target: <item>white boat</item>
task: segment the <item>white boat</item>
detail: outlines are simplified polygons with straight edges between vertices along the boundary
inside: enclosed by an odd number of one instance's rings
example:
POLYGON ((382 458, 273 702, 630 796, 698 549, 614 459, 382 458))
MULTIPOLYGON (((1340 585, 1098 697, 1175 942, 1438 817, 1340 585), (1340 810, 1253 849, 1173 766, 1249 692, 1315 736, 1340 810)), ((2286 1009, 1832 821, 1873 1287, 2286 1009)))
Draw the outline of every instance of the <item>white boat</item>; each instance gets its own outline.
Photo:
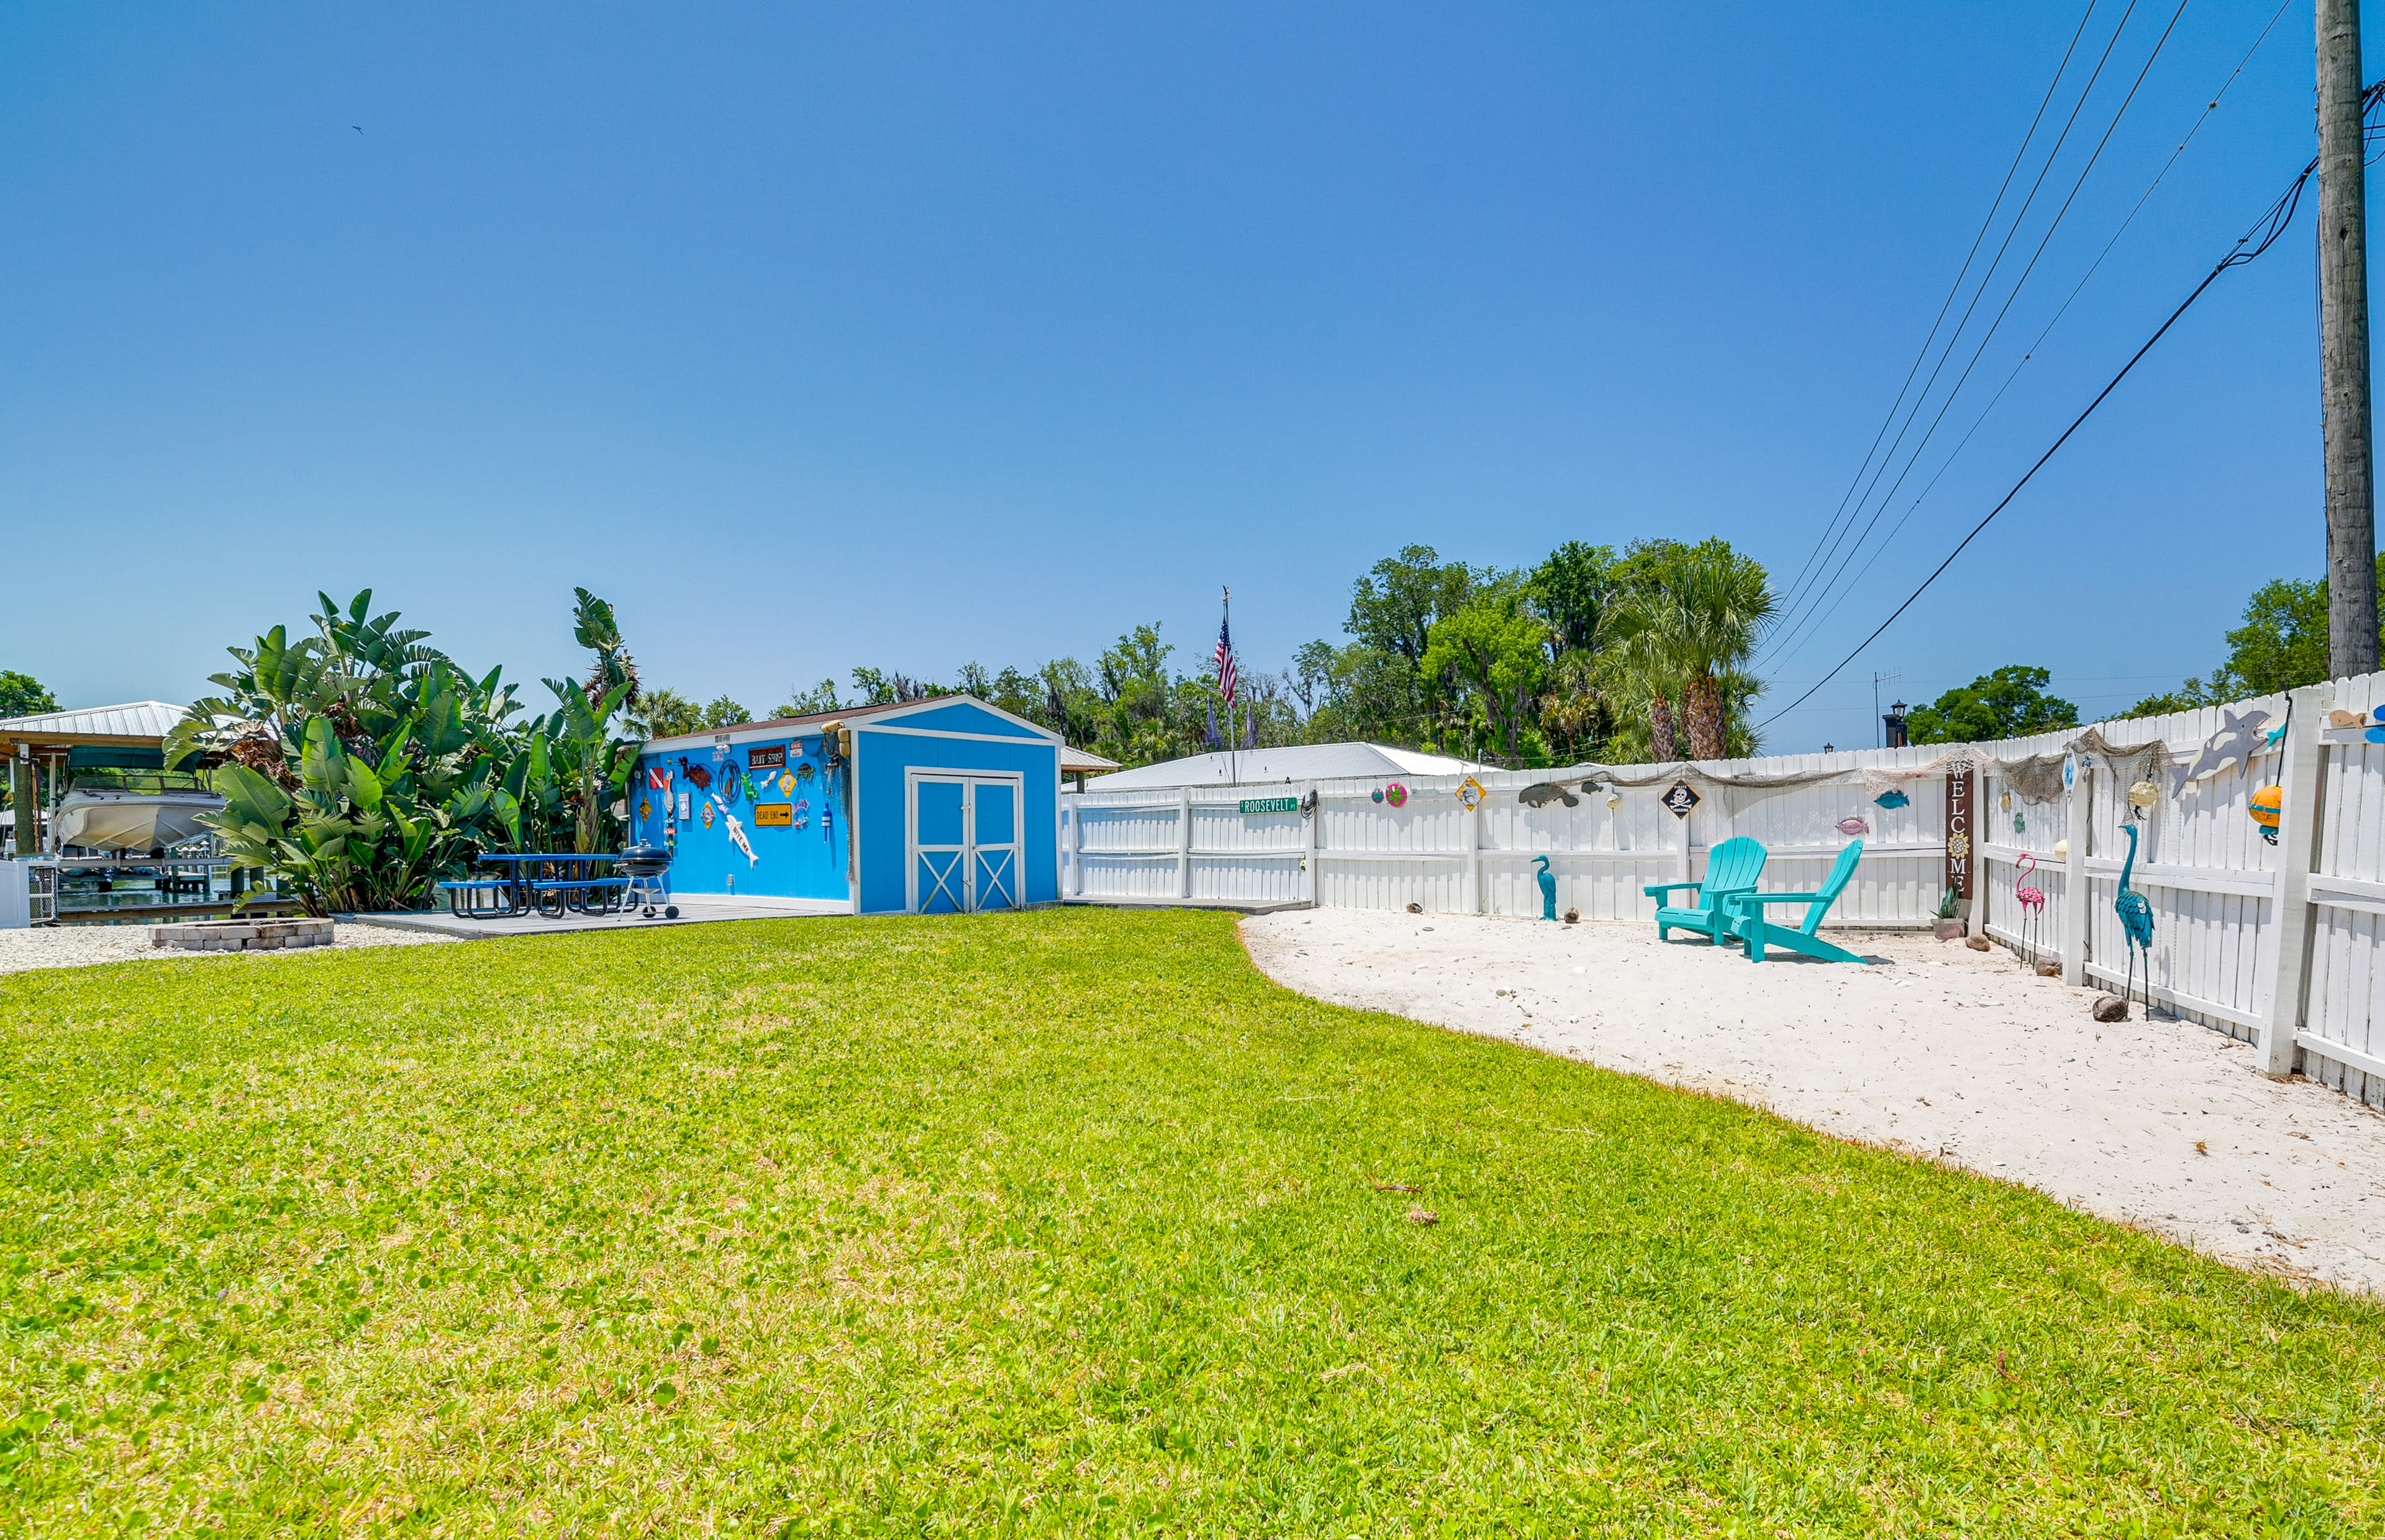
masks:
POLYGON ((128 854, 156 854, 212 833, 201 817, 222 810, 226 804, 223 796, 195 786, 146 790, 117 787, 75 785, 50 810, 51 848, 128 854))

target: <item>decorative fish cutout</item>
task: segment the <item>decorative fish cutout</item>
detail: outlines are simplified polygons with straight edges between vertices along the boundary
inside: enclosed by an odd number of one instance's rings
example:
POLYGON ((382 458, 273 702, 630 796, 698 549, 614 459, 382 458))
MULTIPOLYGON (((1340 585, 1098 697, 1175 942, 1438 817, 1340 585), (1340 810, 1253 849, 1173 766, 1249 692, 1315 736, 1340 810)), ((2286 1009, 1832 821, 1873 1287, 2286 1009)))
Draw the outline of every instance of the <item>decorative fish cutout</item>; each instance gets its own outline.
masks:
POLYGON ((2205 742, 2194 761, 2173 771, 2171 796, 2179 795, 2188 783, 2231 767, 2247 767, 2254 753, 2262 746, 2269 714, 2260 710, 2239 714, 2223 710, 2224 727, 2205 742))
POLYGON ((1870 828, 1867 821, 1859 814, 1854 814, 1838 822, 1836 827, 1841 833, 1853 837, 1865 835, 1870 833, 1870 828))
POLYGON ((1532 808, 1542 808, 1560 799, 1567 808, 1579 806, 1579 799, 1567 788, 1557 783, 1539 783, 1525 789, 1517 794, 1518 803, 1532 808))
POLYGON ((1900 790, 1891 789, 1874 799, 1876 805, 1887 809, 1901 808, 1909 805, 1909 798, 1900 790))
POLYGON ((748 857, 750 865, 758 863, 758 859, 749 842, 743 826, 738 818, 724 808, 723 814, 726 821, 728 836, 731 843, 748 857))
POLYGON ((710 772, 703 766, 691 764, 682 755, 679 760, 681 775, 693 784, 701 789, 709 789, 712 778, 710 772))

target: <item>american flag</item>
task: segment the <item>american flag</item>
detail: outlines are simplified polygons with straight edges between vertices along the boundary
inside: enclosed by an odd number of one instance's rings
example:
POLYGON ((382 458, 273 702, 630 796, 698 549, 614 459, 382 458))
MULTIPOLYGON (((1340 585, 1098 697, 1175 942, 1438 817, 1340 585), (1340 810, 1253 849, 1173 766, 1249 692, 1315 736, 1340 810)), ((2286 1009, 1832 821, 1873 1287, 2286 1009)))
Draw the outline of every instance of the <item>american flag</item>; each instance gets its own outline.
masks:
POLYGON ((1225 704, 1230 709, 1236 699, 1237 673, 1227 621, 1221 620, 1221 627, 1215 656, 1219 693, 1225 704))

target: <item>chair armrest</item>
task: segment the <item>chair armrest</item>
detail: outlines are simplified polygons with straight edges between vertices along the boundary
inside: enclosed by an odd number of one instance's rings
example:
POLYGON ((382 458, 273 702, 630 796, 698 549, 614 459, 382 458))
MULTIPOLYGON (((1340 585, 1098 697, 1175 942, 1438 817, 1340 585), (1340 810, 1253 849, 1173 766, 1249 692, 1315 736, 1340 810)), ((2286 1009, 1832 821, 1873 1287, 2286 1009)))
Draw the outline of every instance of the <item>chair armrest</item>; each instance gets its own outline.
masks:
POLYGON ((1701 882, 1695 880, 1646 886, 1642 888, 1645 896, 1657 897, 1673 890, 1684 888, 1698 888, 1704 886, 1701 882))
POLYGON ((1799 902, 1810 904, 1821 900, 1819 893, 1745 891, 1733 895, 1734 901, 1743 905, 1754 906, 1779 902, 1799 902))

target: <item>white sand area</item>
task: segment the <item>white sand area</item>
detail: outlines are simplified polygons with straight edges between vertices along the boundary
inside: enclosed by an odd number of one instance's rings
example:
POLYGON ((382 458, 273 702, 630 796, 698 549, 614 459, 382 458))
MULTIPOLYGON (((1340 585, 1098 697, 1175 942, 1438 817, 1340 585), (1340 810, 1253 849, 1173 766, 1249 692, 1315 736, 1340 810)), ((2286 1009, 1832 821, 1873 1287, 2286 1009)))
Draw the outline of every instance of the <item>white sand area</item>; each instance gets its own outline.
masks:
POLYGON ((1869 965, 1818 963, 1774 950, 1760 964, 1683 932, 1659 944, 1653 924, 1559 924, 1499 918, 1317 909, 1254 916, 1242 926, 1252 957, 1275 980, 1312 997, 1490 1036, 1753 1104, 1834 1136, 1913 1149, 2035 1188, 2084 1211, 2144 1227, 2239 1265, 2279 1270, 2346 1288, 2385 1293, 2385 1116, 2313 1082, 2275 1083, 2253 1071, 2251 1048, 2198 1024, 2142 1020, 2099 1025, 2089 1017, 2094 992, 2036 977, 2010 955, 1902 933, 1838 938, 1849 950, 1889 961, 1869 965))
POLYGON ((0 974, 35 969, 82 966, 133 961, 247 958, 303 958, 340 948, 443 944, 452 938, 367 925, 335 924, 332 946, 249 952, 198 952, 152 946, 149 925, 78 925, 0 930, 0 974))

